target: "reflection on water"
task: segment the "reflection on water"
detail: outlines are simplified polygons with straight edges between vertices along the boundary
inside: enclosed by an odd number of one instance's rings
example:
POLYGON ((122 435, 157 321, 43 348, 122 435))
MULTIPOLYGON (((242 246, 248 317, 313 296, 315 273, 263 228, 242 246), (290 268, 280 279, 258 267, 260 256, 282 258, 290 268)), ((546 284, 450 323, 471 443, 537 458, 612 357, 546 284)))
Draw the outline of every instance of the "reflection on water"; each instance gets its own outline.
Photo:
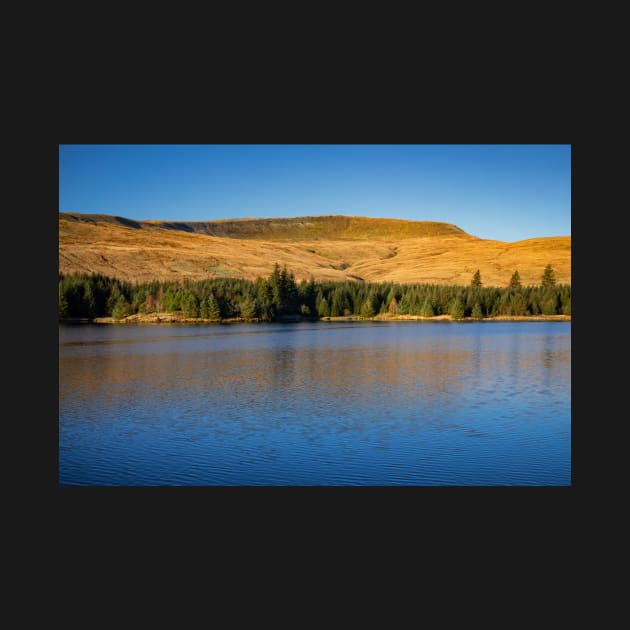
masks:
POLYGON ((447 324, 372 323, 229 326, 99 326, 59 327, 60 482, 65 484, 128 485, 326 485, 334 484, 409 485, 565 485, 570 484, 570 323, 473 323, 447 324))

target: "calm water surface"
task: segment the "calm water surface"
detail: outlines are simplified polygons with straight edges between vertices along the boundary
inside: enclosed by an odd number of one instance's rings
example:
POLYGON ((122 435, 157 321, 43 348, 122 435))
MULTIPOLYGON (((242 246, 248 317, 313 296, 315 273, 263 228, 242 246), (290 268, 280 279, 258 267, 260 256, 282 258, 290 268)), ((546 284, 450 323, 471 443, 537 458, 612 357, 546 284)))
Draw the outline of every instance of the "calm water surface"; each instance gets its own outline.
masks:
POLYGON ((129 326, 83 325, 59 327, 59 482, 66 485, 571 485, 571 327, 567 322, 470 322, 322 323, 215 326, 129 326))

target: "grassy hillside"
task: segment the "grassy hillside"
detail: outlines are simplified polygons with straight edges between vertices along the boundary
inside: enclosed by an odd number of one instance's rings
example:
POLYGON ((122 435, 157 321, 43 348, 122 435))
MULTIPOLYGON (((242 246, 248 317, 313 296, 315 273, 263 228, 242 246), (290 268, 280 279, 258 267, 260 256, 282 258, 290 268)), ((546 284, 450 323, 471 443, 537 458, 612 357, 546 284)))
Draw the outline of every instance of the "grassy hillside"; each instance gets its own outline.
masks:
POLYGON ((154 227, 219 237, 276 241, 350 239, 397 239, 455 234, 466 235, 459 227, 447 223, 428 221, 413 221, 394 219, 382 219, 336 215, 288 218, 257 218, 196 222, 136 221, 115 216, 95 214, 61 213, 61 217, 70 221, 81 221, 91 223, 107 223, 142 229, 154 227))
POLYGON ((278 219, 250 219, 198 222, 135 221, 122 217, 59 213, 59 270, 65 272, 96 272, 132 281, 191 279, 214 277, 238 277, 251 279, 269 275, 276 261, 294 271, 297 279, 313 277, 318 280, 352 280, 468 284, 474 270, 480 269, 485 286, 505 286, 514 270, 518 268, 523 284, 537 284, 546 264, 553 264, 558 283, 571 283, 571 238, 567 236, 530 239, 514 243, 478 239, 447 223, 410 221, 361 217, 327 216, 278 219))

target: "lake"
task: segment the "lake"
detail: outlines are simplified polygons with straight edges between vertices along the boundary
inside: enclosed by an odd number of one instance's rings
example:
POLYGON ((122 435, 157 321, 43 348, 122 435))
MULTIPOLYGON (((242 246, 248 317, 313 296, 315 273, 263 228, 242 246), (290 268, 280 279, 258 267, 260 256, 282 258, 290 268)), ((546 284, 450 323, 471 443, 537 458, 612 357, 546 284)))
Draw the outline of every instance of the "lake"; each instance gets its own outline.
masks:
POLYGON ((59 483, 63 485, 130 486, 334 485, 491 486, 571 485, 571 323, 539 322, 366 322, 229 325, 59 325, 59 483))

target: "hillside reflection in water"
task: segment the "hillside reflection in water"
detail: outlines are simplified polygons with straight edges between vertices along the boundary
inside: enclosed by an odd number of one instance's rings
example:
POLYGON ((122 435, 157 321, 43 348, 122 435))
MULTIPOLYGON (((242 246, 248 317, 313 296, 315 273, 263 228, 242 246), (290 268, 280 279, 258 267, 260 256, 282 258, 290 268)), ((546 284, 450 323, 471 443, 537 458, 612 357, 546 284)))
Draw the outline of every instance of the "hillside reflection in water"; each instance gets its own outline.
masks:
POLYGON ((60 482, 68 484, 125 485, 491 485, 570 484, 570 323, 376 323, 227 326, 102 326, 60 327, 60 482))

